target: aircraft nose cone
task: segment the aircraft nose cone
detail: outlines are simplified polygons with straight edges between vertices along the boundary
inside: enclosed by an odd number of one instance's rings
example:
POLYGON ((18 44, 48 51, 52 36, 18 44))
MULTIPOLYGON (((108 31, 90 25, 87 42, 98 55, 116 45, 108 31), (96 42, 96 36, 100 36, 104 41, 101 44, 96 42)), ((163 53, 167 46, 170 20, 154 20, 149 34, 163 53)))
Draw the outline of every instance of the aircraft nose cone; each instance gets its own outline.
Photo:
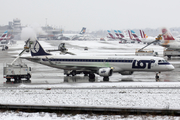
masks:
POLYGON ((175 69, 173 65, 169 65, 168 68, 168 70, 174 70, 175 69))

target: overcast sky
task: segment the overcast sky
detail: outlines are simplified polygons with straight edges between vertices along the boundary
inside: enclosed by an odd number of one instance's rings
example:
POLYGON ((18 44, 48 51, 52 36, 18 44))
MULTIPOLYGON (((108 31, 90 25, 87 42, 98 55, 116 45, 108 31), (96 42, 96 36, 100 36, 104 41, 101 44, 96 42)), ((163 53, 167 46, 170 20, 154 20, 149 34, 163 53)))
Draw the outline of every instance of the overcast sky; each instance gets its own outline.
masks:
POLYGON ((1 0, 0 5, 0 12, 1 14, 0 25, 6 25, 10 21, 11 21, 15 18, 19 18, 22 25, 30 25, 34 23, 37 23, 43 27, 46 23, 46 17, 47 19, 47 24, 55 26, 64 28, 66 30, 70 30, 79 31, 82 27, 86 27, 90 31, 98 30, 125 29, 136 29, 134 28, 140 29, 147 28, 170 27, 180 27, 180 0, 5 0, 1 0))

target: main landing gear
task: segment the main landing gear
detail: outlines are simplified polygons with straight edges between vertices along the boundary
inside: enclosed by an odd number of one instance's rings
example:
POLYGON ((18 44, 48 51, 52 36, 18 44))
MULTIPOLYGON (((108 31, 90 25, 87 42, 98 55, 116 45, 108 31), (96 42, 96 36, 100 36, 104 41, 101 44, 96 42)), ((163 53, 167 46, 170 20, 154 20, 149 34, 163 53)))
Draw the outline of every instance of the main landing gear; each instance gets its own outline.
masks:
MULTIPOLYGON (((70 76, 77 76, 75 75, 83 73, 85 75, 83 76, 88 76, 89 78, 89 82, 95 82, 95 76, 94 72, 86 71, 81 72, 83 71, 78 71, 75 70, 71 71, 64 71, 64 74, 68 76, 72 75, 70 76)), ((108 82, 109 80, 109 76, 104 76, 103 79, 104 82, 108 82)))
POLYGON ((109 77, 107 76, 103 78, 103 80, 104 82, 108 82, 109 81, 109 77))

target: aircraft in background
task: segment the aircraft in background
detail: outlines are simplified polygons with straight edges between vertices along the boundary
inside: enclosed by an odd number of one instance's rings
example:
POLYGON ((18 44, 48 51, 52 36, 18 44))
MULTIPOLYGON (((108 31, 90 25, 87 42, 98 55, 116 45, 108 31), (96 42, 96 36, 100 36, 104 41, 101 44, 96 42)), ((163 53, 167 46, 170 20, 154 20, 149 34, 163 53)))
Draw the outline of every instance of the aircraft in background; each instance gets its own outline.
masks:
POLYGON ((58 36, 57 35, 57 40, 76 40, 80 38, 80 37, 84 37, 85 31, 86 33, 86 29, 87 28, 83 27, 79 34, 62 34, 58 36))
POLYGON ((6 31, 1 35, 0 40, 0 41, 4 40, 8 40, 12 39, 13 36, 10 34, 8 34, 8 31, 6 31))
POLYGON ((114 40, 117 39, 119 39, 113 35, 110 30, 107 30, 108 34, 107 38, 114 39, 114 40))
POLYGON ((162 58, 158 57, 146 56, 99 56, 95 57, 89 56, 76 56, 78 55, 70 56, 60 55, 56 56, 46 52, 44 50, 40 44, 37 40, 33 41, 29 41, 30 46, 29 46, 31 54, 31 56, 29 57, 22 57, 20 58, 26 59, 30 61, 48 66, 64 70, 66 75, 68 76, 70 75, 74 76, 78 74, 82 73, 89 76, 89 81, 94 82, 95 80, 95 74, 97 74, 103 77, 103 81, 109 81, 109 77, 115 72, 119 73, 122 75, 132 75, 134 71, 153 72, 157 72, 170 71, 174 70, 174 66, 162 58))
POLYGON ((143 42, 148 43, 150 43, 154 41, 155 39, 156 41, 156 37, 147 36, 143 30, 140 30, 140 34, 143 42))
POLYGON ((121 40, 120 43, 127 43, 125 42, 129 41, 127 42, 132 41, 127 38, 129 37, 125 37, 123 33, 119 30, 114 30, 115 33, 119 40, 120 39, 121 40))
MULTIPOLYGON (((148 44, 153 42, 157 39, 154 37, 150 37, 145 34, 143 30, 140 30, 140 33, 141 37, 139 37, 132 29, 131 32, 134 38, 139 42, 148 43, 148 44)), ((154 44, 155 44, 155 43, 154 42, 154 44)))
POLYGON ((160 44, 160 45, 169 49, 176 50, 178 50, 179 52, 180 48, 180 43, 179 39, 175 39, 172 35, 168 29, 164 28, 162 30, 162 35, 163 39, 161 43, 160 44))
POLYGON ((0 41, 5 40, 7 40, 7 35, 8 31, 6 31, 1 35, 0 40, 0 41))
POLYGON ((8 36, 8 31, 5 31, 0 38, 0 48, 1 46, 3 51, 8 49, 8 42, 9 44, 11 37, 12 39, 12 35, 9 34, 8 36))

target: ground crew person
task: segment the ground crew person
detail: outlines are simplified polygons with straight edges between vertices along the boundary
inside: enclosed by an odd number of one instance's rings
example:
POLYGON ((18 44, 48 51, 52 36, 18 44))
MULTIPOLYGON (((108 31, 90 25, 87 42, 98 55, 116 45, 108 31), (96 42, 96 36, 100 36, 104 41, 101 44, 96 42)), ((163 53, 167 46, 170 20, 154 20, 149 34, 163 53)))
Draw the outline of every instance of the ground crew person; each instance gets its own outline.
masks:
POLYGON ((156 73, 156 81, 159 81, 159 73, 156 73))

